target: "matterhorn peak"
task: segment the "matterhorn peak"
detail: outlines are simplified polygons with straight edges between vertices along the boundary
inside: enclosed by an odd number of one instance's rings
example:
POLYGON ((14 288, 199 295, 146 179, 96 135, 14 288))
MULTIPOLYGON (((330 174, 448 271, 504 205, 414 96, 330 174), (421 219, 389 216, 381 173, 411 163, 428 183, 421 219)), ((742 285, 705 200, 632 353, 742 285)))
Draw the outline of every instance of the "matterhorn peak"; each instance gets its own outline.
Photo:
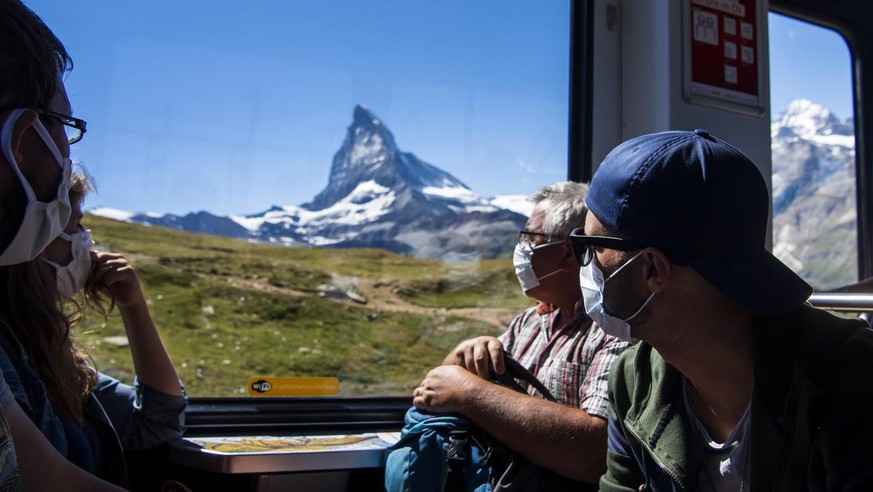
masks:
POLYGON ((381 120, 372 113, 369 109, 359 103, 354 109, 353 116, 353 126, 381 126, 381 120))
POLYGON ((454 177, 442 170, 417 158, 414 154, 401 151, 395 142, 393 134, 384 123, 363 105, 358 105, 354 108, 352 124, 348 127, 345 140, 333 159, 328 186, 309 203, 302 205, 307 209, 320 210, 331 206, 347 197, 363 183, 375 183, 379 188, 393 192, 398 196, 403 195, 404 190, 415 190, 421 192, 427 187, 468 189, 465 185, 454 177))
POLYGON ((203 212, 183 216, 132 214, 109 210, 104 212, 131 221, 272 243, 297 246, 374 247, 427 258, 493 258, 507 255, 505 244, 512 244, 526 217, 495 199, 484 198, 446 171, 417 157, 414 153, 400 150, 386 124, 363 105, 356 105, 344 142, 334 156, 327 185, 311 202, 298 205, 273 206, 261 213, 220 217, 203 212))
MULTIPOLYGON (((364 106, 359 104, 354 108, 352 124, 348 128, 347 134, 344 147, 350 148, 356 146, 366 148, 373 152, 380 153, 386 151, 396 151, 396 146, 393 134, 383 123, 379 118, 364 106)), ((356 157, 365 157, 361 155, 356 157)))

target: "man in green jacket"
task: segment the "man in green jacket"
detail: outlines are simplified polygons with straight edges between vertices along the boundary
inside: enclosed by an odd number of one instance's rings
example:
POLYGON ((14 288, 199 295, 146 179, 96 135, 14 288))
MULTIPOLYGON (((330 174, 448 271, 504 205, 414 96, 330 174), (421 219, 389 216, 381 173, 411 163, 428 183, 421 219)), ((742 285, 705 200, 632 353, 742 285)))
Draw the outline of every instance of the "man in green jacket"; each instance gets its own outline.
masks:
POLYGON ((873 402, 873 333, 864 322, 839 318, 805 304, 813 289, 765 249, 770 202, 765 181, 754 164, 737 149, 702 130, 645 135, 621 144, 606 157, 593 178, 587 199, 589 210, 584 229, 572 233, 587 313, 608 333, 643 341, 622 354, 611 374, 607 472, 601 479, 601 490, 784 490, 873 490, 873 430, 865 422, 873 402))

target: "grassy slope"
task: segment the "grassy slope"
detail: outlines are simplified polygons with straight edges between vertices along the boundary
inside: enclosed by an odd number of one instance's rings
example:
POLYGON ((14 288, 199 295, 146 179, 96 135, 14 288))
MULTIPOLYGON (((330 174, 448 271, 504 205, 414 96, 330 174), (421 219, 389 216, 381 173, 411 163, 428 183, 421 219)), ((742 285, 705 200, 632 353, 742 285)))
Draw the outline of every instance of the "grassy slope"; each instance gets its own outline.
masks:
MULTIPOLYGON (((495 332, 495 326, 452 312, 452 308, 477 307, 499 307, 519 309, 531 303, 521 296, 508 259, 448 263, 410 258, 375 249, 326 249, 277 247, 159 228, 134 225, 89 215, 84 221, 92 231, 99 248, 125 254, 137 270, 161 334, 191 396, 228 396, 244 394, 244 384, 250 376, 339 376, 342 394, 408 394, 430 368, 442 360, 447 351, 466 337, 495 332), (421 307, 448 308, 417 313, 388 311, 318 295, 320 285, 335 283, 338 275, 345 279, 365 278, 391 287, 403 300, 421 307)), ((113 314, 107 322, 94 316, 75 329, 77 338, 91 354, 100 370, 126 381, 132 380, 132 365, 127 347, 110 344, 106 338, 124 334, 119 316, 113 314)))

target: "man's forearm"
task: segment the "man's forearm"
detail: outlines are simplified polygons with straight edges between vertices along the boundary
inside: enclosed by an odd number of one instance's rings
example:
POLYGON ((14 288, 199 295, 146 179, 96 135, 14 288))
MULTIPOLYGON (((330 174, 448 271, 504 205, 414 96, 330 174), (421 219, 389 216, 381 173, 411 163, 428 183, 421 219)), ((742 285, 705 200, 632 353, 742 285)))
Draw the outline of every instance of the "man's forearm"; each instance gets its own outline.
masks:
POLYGON ((520 393, 502 386, 482 380, 476 386, 476 391, 469 391, 459 412, 507 446, 534 463, 571 478, 596 483, 605 470, 607 423, 605 419, 589 415, 585 411, 520 393))

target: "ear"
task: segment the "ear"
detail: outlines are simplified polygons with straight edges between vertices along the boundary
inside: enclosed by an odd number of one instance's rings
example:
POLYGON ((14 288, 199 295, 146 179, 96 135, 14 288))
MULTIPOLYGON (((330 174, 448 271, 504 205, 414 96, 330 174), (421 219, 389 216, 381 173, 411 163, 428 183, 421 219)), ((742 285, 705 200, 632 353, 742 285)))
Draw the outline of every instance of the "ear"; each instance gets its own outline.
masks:
POLYGON ((17 163, 21 163, 24 159, 27 145, 25 136, 27 130, 31 128, 38 117, 38 113, 26 109, 19 117, 13 127, 11 138, 11 149, 14 157, 17 163))
POLYGON ((672 269, 672 265, 667 257, 661 250, 654 248, 647 248, 643 253, 645 267, 644 276, 650 291, 654 293, 659 293, 666 287, 670 279, 672 269))

